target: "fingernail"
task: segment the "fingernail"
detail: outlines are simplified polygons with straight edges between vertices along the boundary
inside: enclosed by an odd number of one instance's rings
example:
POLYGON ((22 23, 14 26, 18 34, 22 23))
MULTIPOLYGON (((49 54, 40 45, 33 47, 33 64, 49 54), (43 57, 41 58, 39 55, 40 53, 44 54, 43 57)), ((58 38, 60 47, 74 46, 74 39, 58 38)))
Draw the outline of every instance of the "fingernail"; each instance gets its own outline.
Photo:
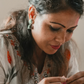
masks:
POLYGON ((66 79, 64 80, 68 79, 64 76, 61 76, 66 79))
POLYGON ((61 84, 66 84, 66 82, 65 82, 61 84))
POLYGON ((63 76, 61 77, 65 78, 65 76, 63 76))

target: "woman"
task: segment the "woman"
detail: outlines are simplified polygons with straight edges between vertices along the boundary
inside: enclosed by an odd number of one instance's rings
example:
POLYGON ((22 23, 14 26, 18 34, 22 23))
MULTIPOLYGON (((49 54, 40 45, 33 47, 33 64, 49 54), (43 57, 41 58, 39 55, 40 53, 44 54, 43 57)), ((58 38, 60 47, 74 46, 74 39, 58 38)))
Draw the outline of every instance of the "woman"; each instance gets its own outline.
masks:
POLYGON ((79 72, 77 63, 75 55, 76 56, 77 55, 75 50, 77 50, 77 48, 75 42, 71 39, 73 32, 77 26, 80 18, 83 13, 83 1, 81 0, 28 0, 28 9, 26 10, 22 10, 16 11, 11 14, 7 20, 5 24, 1 29, 0 36, 0 84, 66 84, 84 84, 84 70, 83 72, 79 72))

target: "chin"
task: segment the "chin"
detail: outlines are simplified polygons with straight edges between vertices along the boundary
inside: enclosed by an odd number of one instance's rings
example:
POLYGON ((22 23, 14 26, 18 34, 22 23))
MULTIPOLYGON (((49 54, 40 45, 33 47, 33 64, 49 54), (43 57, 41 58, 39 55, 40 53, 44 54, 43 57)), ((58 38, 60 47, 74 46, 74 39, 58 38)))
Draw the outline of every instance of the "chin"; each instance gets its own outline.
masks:
POLYGON ((46 53, 49 55, 52 55, 56 53, 57 51, 58 50, 46 53))

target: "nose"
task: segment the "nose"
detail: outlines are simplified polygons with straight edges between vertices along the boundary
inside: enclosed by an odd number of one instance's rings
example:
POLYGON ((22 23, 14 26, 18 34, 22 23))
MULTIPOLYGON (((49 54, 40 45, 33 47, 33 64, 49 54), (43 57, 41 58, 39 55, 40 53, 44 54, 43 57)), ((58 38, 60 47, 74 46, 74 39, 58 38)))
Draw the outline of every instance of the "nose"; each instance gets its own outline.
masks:
POLYGON ((55 41, 59 43, 61 46, 64 42, 65 43, 66 36, 66 32, 64 31, 65 32, 61 32, 57 34, 56 33, 55 41))

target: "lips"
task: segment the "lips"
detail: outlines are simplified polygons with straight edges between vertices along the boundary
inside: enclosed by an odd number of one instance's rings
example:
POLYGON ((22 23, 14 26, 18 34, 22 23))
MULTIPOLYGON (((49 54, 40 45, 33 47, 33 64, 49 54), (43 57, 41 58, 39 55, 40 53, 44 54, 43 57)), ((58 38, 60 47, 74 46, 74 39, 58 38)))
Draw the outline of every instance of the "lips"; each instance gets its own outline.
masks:
POLYGON ((60 47, 61 46, 56 46, 52 45, 50 46, 54 49, 59 49, 60 47))

